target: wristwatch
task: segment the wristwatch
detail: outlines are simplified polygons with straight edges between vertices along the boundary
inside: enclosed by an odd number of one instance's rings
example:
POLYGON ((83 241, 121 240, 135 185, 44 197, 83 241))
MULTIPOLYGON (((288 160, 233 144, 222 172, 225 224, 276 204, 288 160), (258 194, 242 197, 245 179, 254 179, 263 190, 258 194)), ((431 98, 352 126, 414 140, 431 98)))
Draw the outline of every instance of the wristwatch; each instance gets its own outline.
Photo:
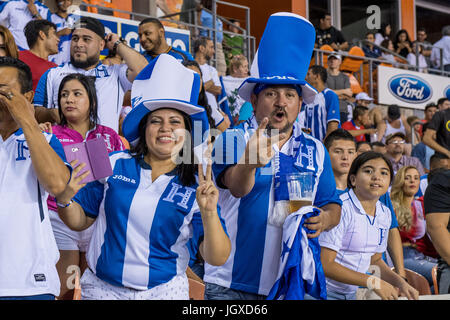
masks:
POLYGON ((117 51, 117 48, 120 43, 124 43, 125 41, 121 36, 114 44, 112 49, 112 53, 115 55, 117 51))

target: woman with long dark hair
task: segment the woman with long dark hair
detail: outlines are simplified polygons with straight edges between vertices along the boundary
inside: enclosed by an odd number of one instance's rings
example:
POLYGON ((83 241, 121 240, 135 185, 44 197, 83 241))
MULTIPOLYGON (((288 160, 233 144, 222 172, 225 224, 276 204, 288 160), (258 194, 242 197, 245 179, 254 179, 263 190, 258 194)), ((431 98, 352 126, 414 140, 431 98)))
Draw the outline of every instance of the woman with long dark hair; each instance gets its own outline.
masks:
POLYGON ((203 144, 193 146, 198 138, 202 139, 207 134, 197 128, 208 127, 204 108, 197 105, 200 80, 198 75, 184 67, 175 58, 163 53, 153 60, 137 77, 133 85, 132 100, 136 105, 123 122, 124 135, 132 146, 131 150, 110 154, 110 160, 113 170, 112 176, 84 185, 80 183, 87 173, 78 176, 83 164, 74 168, 71 180, 63 193, 57 196, 58 201, 66 206, 58 208, 58 212, 65 223, 73 229, 84 230, 95 222, 93 235, 87 253, 88 267, 81 280, 82 299, 189 299, 189 291, 186 271, 190 257, 187 242, 192 238, 196 239, 198 249, 204 260, 214 265, 221 265, 227 260, 230 250, 230 243, 217 207, 218 191, 212 181, 211 164, 198 166, 194 160, 194 151, 203 144))
MULTIPOLYGON (((82 74, 70 74, 62 79, 58 93, 58 109, 60 120, 60 124, 52 126, 48 123, 41 125, 42 129, 54 134, 61 142, 63 146, 81 142, 101 137, 104 139, 108 152, 119 151, 125 149, 119 136, 113 129, 98 124, 97 109, 98 104, 95 85, 95 78, 86 76, 82 74)), ((49 196, 47 203, 49 208, 50 218, 58 248, 60 251, 60 258, 57 264, 57 268, 61 282, 61 290, 59 299, 71 299, 71 296, 66 296, 66 294, 71 294, 67 282, 75 270, 67 271, 69 266, 78 266, 82 272, 87 268, 85 255, 92 232, 92 227, 86 230, 81 232, 71 230, 62 222, 57 213, 57 204, 52 196, 49 196)))

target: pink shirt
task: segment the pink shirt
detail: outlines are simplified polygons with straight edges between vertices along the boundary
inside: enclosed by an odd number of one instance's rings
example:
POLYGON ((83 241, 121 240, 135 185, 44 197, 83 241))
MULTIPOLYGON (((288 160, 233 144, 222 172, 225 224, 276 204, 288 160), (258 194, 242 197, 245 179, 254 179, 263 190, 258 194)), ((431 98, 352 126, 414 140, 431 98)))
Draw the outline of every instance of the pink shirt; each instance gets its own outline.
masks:
MULTIPOLYGON (((91 140, 98 137, 102 137, 106 144, 108 152, 119 151, 124 150, 125 148, 118 134, 112 129, 106 126, 98 125, 94 128, 86 133, 86 139, 83 139, 82 135, 78 132, 66 126, 54 125, 56 126, 52 126, 53 133, 60 141, 63 146, 69 145, 86 141, 87 140, 91 140)), ((56 205, 55 198, 49 195, 47 202, 49 210, 57 211, 57 207, 56 205)))

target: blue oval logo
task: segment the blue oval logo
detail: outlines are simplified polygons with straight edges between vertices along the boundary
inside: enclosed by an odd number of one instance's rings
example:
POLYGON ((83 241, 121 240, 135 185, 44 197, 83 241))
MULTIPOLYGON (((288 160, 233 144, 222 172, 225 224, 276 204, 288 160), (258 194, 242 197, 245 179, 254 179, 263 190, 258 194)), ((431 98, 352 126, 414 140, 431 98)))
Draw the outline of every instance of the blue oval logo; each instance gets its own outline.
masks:
POLYGON ((450 85, 446 87, 444 91, 444 96, 448 99, 450 99, 450 85))
POLYGON ((432 94, 432 88, 426 81, 421 78, 416 76, 403 74, 395 76, 389 80, 388 85, 389 91, 397 98, 402 101, 415 104, 419 104, 425 102, 431 98, 432 94))

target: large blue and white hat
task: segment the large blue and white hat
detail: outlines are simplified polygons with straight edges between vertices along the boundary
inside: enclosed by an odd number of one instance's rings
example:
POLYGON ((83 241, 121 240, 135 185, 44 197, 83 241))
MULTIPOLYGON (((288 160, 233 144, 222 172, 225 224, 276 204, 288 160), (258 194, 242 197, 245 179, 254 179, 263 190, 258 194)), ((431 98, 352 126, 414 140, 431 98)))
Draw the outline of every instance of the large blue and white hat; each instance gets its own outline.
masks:
POLYGON ((314 47, 315 39, 315 28, 308 20, 296 14, 285 12, 281 12, 270 15, 250 70, 250 78, 243 82, 239 89, 239 95, 245 100, 250 102, 251 95, 254 89, 256 84, 290 84, 301 86, 303 100, 307 103, 313 102, 315 95, 319 92, 304 80, 309 67, 314 47))
POLYGON ((139 140, 138 126, 143 117, 150 112, 163 108, 169 108, 178 110, 183 112, 190 116, 192 127, 192 131, 194 147, 203 143, 205 133, 209 128, 206 112, 204 107, 198 105, 198 100, 200 88, 200 76, 193 71, 185 67, 173 57, 167 54, 162 54, 153 60, 138 74, 133 83, 131 93, 133 108, 126 117, 122 126, 124 137, 134 146, 139 140))

